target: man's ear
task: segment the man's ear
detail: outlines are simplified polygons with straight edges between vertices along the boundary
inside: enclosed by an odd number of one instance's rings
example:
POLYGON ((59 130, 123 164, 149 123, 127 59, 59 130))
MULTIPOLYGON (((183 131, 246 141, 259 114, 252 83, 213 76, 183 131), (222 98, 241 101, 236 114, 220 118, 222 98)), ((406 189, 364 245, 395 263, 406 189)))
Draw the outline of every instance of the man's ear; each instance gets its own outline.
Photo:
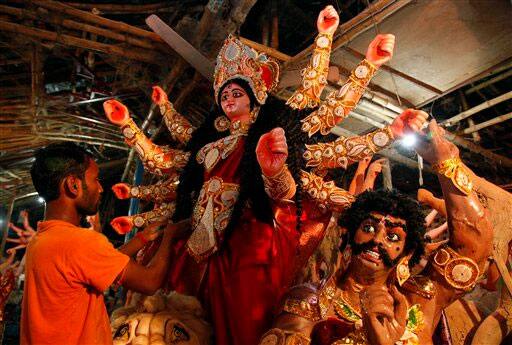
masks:
POLYGON ((81 194, 82 188, 82 181, 78 178, 75 176, 69 175, 64 179, 63 184, 66 193, 67 193, 72 197, 77 197, 81 194))

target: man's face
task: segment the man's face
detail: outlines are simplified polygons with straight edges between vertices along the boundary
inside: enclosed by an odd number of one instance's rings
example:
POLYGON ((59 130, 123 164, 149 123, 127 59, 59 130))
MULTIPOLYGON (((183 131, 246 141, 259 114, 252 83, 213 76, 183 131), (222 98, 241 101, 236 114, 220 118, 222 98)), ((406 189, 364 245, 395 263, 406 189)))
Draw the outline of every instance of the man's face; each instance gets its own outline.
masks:
POLYGON ((371 212, 369 217, 361 223, 355 234, 352 246, 354 257, 362 267, 375 271, 383 270, 387 270, 396 264, 403 254, 406 239, 405 222, 403 219, 375 212, 371 212))
POLYGON ((77 208, 79 209, 79 213, 85 216, 93 215, 97 213, 100 205, 101 197, 103 190, 99 180, 99 170, 98 166, 94 160, 90 159, 89 165, 84 175, 84 179, 82 181, 82 192, 80 196, 77 200, 77 208))

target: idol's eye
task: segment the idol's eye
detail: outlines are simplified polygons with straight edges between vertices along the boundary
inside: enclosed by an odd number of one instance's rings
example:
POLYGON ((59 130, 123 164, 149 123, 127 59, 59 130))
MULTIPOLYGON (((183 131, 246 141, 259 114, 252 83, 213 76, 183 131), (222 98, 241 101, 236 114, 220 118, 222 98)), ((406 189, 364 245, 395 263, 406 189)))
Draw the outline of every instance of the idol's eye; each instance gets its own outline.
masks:
POLYGON ((118 328, 114 335, 114 339, 123 339, 127 340, 129 335, 129 324, 125 323, 118 328))
POLYGON ((233 97, 238 98, 244 95, 239 91, 234 91, 233 93, 233 97))
POLYGON ((227 99, 227 94, 223 94, 221 97, 221 100, 224 101, 227 99))
POLYGON ((367 224, 363 225, 363 231, 367 233, 375 233, 375 229, 373 225, 371 224, 367 224))
POLYGON ((400 236, 395 233, 390 233, 387 235, 387 239, 392 242, 396 242, 400 241, 400 236))
POLYGON ((175 342, 187 341, 190 340, 190 337, 188 333, 184 328, 180 326, 175 324, 173 327, 172 334, 172 340, 175 342))

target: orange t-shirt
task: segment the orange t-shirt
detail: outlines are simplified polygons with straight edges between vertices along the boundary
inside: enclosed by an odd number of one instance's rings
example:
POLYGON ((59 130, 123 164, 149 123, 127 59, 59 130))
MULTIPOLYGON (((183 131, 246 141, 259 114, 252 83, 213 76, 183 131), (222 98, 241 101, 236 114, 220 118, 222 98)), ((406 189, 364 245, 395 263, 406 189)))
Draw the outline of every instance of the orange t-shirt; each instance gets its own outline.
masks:
POLYGON ((128 264, 129 257, 115 249, 105 236, 95 231, 77 227, 67 222, 56 220, 51 220, 38 223, 38 232, 28 246, 26 253, 25 282, 21 321, 21 344, 112 344, 112 337, 102 291, 107 289, 128 264))

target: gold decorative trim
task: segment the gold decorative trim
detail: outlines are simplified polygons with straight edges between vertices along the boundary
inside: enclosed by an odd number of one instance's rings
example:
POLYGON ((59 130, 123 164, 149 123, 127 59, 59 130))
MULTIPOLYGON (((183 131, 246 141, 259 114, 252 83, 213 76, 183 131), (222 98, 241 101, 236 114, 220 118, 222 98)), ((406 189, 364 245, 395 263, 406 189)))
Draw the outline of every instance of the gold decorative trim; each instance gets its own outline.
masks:
POLYGON ((302 120, 302 130, 311 136, 319 131, 323 135, 329 134, 331 129, 344 119, 352 110, 356 105, 363 94, 369 82, 376 72, 377 68, 367 60, 363 60, 354 70, 346 83, 339 89, 330 93, 325 100, 321 103, 319 108, 302 120))
POLYGON ((234 134, 218 140, 214 142, 207 144, 198 151, 196 155, 196 159, 199 164, 203 164, 207 172, 211 171, 221 159, 225 159, 234 151, 237 146, 239 142, 241 137, 246 134, 234 134))
POLYGON ((362 136, 356 136, 348 138, 344 137, 340 137, 332 142, 307 145, 303 157, 306 162, 306 166, 323 169, 337 168, 341 167, 346 169, 349 164, 362 160, 367 157, 372 155, 393 143, 393 134, 390 125, 362 136))
POLYGON ((267 176, 262 174, 264 184, 264 188, 268 196, 273 200, 282 200, 291 199, 295 195, 296 189, 295 181, 294 180, 286 165, 284 165, 280 171, 276 175, 272 176, 267 176))
POLYGON ((199 262, 205 259, 215 252, 216 252, 220 245, 220 241, 223 239, 224 231, 230 220, 234 205, 238 199, 240 186, 238 184, 230 183, 226 183, 219 177, 213 177, 204 183, 193 211, 192 224, 193 231, 187 243, 187 249, 191 256, 199 262))
POLYGON ((190 139, 195 129, 186 118, 177 112, 171 102, 166 102, 160 106, 160 111, 163 116, 164 121, 173 139, 185 145, 190 139))
POLYGON ((456 289, 465 291, 469 291, 473 289, 480 275, 480 271, 478 266, 475 261, 470 258, 462 256, 449 247, 439 249, 434 255, 434 258, 432 264, 435 269, 443 276, 448 284, 456 289))
POLYGON ((264 334, 260 342, 260 345, 308 345, 311 343, 311 339, 303 334, 302 333, 287 331, 277 328, 273 328, 264 334))
POLYGON ((432 169, 439 174, 444 176, 450 179, 456 188, 466 195, 468 195, 472 192, 473 188, 473 182, 471 179, 469 171, 458 157, 453 157, 455 158, 448 159, 440 163, 432 165, 432 169))
POLYGON ((190 153, 179 150, 172 149, 166 146, 159 146, 152 143, 137 126, 131 117, 121 128, 122 133, 128 145, 129 145, 135 149, 145 167, 150 172, 159 175, 166 174, 174 170, 180 170, 185 166, 190 156, 190 153))
POLYGON ((307 67, 303 69, 301 73, 302 77, 302 83, 290 98, 288 99, 287 104, 292 108, 296 109, 313 108, 319 105, 321 93, 327 84, 327 77, 329 69, 329 64, 333 34, 320 33, 315 40, 316 45, 313 52, 310 62, 307 67))
POLYGON ((336 187, 333 181, 325 182, 321 177, 303 170, 301 173, 301 182, 304 189, 308 194, 317 204, 318 208, 322 211, 326 211, 328 210, 338 212, 342 211, 349 207, 355 199, 353 195, 338 187, 336 187))

